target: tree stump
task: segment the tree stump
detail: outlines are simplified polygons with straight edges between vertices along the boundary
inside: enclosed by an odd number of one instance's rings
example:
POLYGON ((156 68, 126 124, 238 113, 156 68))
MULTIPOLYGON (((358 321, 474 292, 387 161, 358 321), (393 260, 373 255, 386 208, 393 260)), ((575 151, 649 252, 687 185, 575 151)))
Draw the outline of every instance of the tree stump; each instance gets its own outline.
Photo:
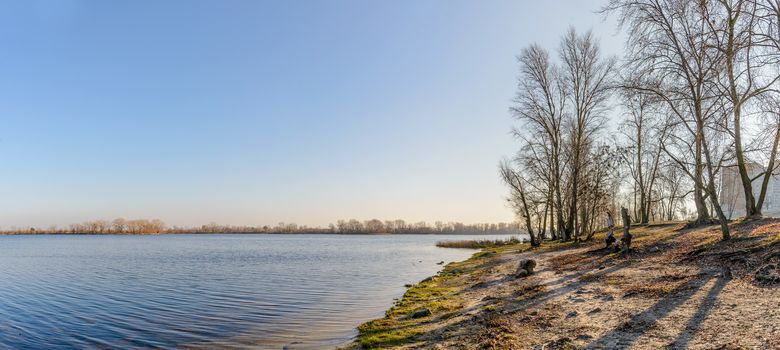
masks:
POLYGON ((623 236, 621 240, 622 252, 623 255, 626 256, 630 249, 631 239, 632 237, 630 233, 630 217, 628 211, 625 207, 621 207, 621 215, 623 223, 623 236))

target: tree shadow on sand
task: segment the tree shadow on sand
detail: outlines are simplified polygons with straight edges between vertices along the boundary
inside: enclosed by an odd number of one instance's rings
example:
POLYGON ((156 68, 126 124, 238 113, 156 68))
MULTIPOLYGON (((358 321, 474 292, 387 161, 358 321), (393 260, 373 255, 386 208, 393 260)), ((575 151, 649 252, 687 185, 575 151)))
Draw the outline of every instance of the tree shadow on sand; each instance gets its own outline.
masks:
POLYGON ((545 287, 549 287, 558 285, 559 287, 552 289, 548 289, 541 293, 530 298, 524 299, 519 301, 515 301, 513 307, 507 312, 513 313, 527 309, 545 302, 554 298, 560 296, 573 292, 595 282, 598 278, 621 269, 626 266, 623 264, 619 264, 610 267, 595 271, 591 269, 572 274, 562 277, 557 280, 545 285, 545 287), (576 282, 574 278, 579 278, 576 282))
POLYGON ((678 336, 673 343, 667 349, 684 349, 691 340, 715 304, 717 297, 730 279, 726 276, 720 276, 701 302, 696 312, 689 320, 685 328, 678 336))
POLYGON ((689 300, 702 288, 714 278, 718 279, 701 302, 696 312, 691 317, 685 327, 673 342, 666 349, 684 349, 698 330, 700 324, 704 321, 714 305, 717 297, 731 277, 726 272, 719 275, 710 275, 702 279, 695 278, 671 291, 667 296, 658 300, 655 304, 639 314, 634 315, 631 319, 605 334, 584 348, 589 349, 603 349, 628 348, 640 337, 656 325, 658 321, 689 300))

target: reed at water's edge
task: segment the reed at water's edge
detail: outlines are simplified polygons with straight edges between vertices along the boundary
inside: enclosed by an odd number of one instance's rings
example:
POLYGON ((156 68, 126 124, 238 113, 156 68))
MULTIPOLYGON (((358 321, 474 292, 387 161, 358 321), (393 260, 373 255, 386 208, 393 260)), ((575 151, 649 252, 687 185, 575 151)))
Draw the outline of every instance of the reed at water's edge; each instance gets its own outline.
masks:
POLYGON ((457 248, 480 249, 492 247, 497 247, 521 243, 525 240, 521 240, 516 237, 512 237, 508 239, 501 239, 469 240, 458 240, 440 241, 436 243, 436 247, 449 248, 457 248))

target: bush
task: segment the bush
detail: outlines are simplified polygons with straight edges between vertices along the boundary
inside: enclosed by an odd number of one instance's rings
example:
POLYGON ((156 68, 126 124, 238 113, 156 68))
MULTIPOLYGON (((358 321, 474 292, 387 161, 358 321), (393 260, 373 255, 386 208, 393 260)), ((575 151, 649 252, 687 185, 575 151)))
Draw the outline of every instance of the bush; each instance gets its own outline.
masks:
POLYGON ((446 241, 440 241, 436 243, 436 247, 449 248, 455 248, 478 249, 498 247, 517 244, 522 243, 517 237, 512 237, 508 239, 482 240, 468 240, 446 241))

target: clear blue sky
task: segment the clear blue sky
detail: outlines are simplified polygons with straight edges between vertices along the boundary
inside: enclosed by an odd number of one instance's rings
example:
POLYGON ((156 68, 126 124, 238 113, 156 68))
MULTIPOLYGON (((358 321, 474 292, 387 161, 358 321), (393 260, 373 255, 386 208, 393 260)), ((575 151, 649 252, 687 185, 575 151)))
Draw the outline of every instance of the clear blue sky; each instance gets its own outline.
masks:
POLYGON ((286 1, 3 1, 0 10, 0 226, 66 224, 90 219, 133 218, 160 218, 169 224, 190 225, 214 222, 251 225, 287 222, 320 226, 341 218, 481 222, 514 220, 502 199, 507 191, 498 179, 498 160, 513 153, 516 145, 509 133, 512 121, 508 112, 518 73, 515 57, 525 45, 538 41, 553 49, 569 24, 581 30, 594 28, 608 52, 617 52, 622 43, 616 38, 614 24, 593 13, 604 1, 286 1))

